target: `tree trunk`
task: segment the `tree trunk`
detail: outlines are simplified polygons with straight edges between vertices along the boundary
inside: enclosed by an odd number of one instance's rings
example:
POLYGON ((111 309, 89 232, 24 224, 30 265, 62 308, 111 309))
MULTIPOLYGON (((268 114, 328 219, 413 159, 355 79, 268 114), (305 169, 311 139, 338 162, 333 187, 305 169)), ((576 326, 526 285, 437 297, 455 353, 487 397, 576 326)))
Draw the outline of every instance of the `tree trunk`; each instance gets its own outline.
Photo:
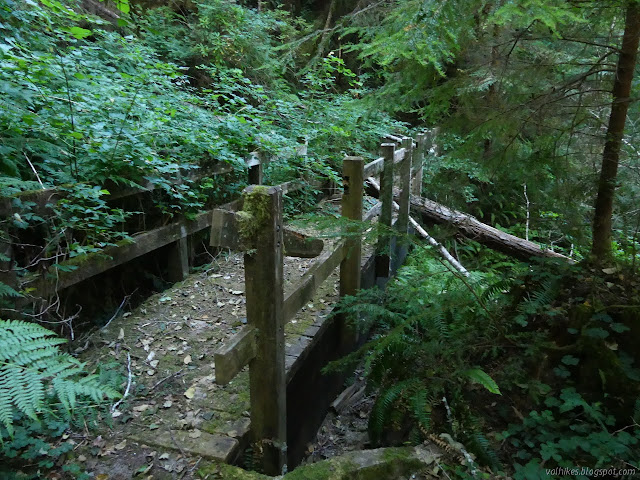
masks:
POLYGON ((436 223, 449 225, 456 228, 467 237, 493 249, 514 257, 525 260, 535 257, 557 258, 567 260, 571 260, 563 255, 541 247, 537 244, 504 232, 481 222, 474 217, 463 213, 422 197, 411 195, 410 200, 411 209, 421 214, 425 218, 436 223))
POLYGON ((631 87, 636 63, 637 53, 640 36, 640 5, 634 0, 630 0, 626 11, 625 28, 616 73, 613 89, 613 98, 603 155, 602 167, 599 182, 594 214, 592 254, 596 262, 601 263, 611 256, 612 228, 612 215, 621 146, 630 98, 631 87))

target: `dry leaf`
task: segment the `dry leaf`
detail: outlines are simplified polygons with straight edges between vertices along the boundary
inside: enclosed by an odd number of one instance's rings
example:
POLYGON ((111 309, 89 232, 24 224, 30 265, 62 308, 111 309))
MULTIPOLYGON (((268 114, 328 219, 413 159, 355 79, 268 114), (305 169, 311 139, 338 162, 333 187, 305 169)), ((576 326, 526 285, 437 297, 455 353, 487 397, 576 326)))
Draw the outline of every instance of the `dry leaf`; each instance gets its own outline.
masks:
POLYGON ((195 393, 195 386, 192 386, 184 392, 184 396, 189 399, 191 399, 194 397, 195 393))
POLYGON ((141 405, 140 405, 133 407, 133 411, 138 412, 143 412, 150 408, 150 405, 148 404, 143 404, 141 405))
POLYGON ((183 361, 186 366, 192 362, 192 358, 191 355, 187 355, 184 359, 183 361))
POLYGON ((164 408, 169 408, 173 405, 172 401, 167 401, 161 406, 164 408))
POLYGON ((170 455, 168 454, 170 453, 165 453, 161 454, 158 458, 159 460, 163 460, 168 459, 170 455))
POLYGON ((127 441, 126 439, 121 442, 117 444, 114 446, 115 450, 121 450, 125 448, 127 443, 127 441))
POLYGON ((147 369, 147 374, 148 376, 152 376, 155 375, 156 371, 154 370, 149 369, 148 371, 147 369))
POLYGON ((124 338, 125 334, 124 333, 124 329, 122 328, 121 327, 119 332, 118 339, 119 340, 125 339, 124 338))
POLYGON ((154 360, 150 362, 150 366, 153 368, 156 368, 158 366, 159 362, 159 360, 154 360))
POLYGON ((191 438, 199 438, 202 434, 202 432, 200 430, 196 429, 190 432, 189 432, 188 436, 191 438))

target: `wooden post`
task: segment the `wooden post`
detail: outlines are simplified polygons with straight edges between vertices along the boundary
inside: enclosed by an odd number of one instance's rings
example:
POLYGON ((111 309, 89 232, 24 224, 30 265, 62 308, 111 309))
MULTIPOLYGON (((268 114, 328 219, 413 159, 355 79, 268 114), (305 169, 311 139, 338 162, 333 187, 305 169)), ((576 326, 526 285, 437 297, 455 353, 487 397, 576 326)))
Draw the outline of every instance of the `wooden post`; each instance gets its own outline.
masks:
MULTIPOLYGON (((352 220, 358 221, 362 221, 363 203, 363 185, 364 159, 360 157, 346 157, 343 162, 343 184, 344 192, 342 198, 342 217, 352 220)), ((346 243, 346 255, 340 266, 340 296, 351 295, 355 295, 360 287, 361 237, 348 237, 346 243)))
POLYGON ((409 218, 409 203, 411 184, 411 170, 413 154, 413 139, 409 137, 403 137, 402 142, 402 147, 405 148, 405 155, 404 159, 400 165, 400 170, 399 174, 400 180, 400 189, 398 218, 396 224, 397 231, 401 234, 405 234, 408 232, 409 218))
POLYGON ((414 174, 412 180, 412 184, 411 193, 418 196, 421 196, 424 160, 429 150, 430 144, 430 136, 425 133, 419 133, 416 138, 417 148, 413 156, 413 166, 414 174))
MULTIPOLYGON (((341 204, 342 217, 356 221, 362 221, 363 205, 364 159, 360 157, 348 157, 343 160, 343 192, 341 204)), ((355 295, 360 288, 361 274, 361 261, 362 241, 360 235, 347 237, 345 244, 345 256, 340 265, 340 297, 347 295, 355 295)), ((347 352, 358 342, 357 331, 349 327, 343 318, 341 328, 341 350, 347 352)))
POLYGON ((168 260, 168 280, 171 282, 176 282, 183 281, 189 273, 189 249, 186 228, 183 226, 180 227, 181 234, 181 238, 172 244, 168 260))
POLYGON ((261 185, 263 181, 263 162, 261 161, 260 154, 256 152, 251 152, 249 158, 245 160, 247 166, 248 172, 248 185, 261 185))
POLYGON ((408 251, 408 241, 407 234, 409 230, 409 211, 410 205, 409 201, 411 192, 411 171, 413 155, 413 139, 409 137, 402 137, 402 146, 405 150, 404 158, 400 164, 399 179, 400 189, 398 215, 395 227, 399 234, 399 238, 396 239, 392 264, 392 274, 396 272, 399 266, 403 264, 408 251))
POLYGON ((269 475, 281 475, 286 462, 286 386, 283 306, 283 247, 282 192, 281 187, 263 187, 249 186, 245 191, 245 211, 248 204, 257 205, 256 212, 247 211, 256 218, 249 219, 253 232, 251 240, 256 249, 244 255, 247 324, 257 328, 256 356, 250 363, 251 432, 254 450, 262 465, 263 472, 269 475))
MULTIPOLYGON (((381 152, 384 159, 384 166, 381 175, 381 190, 379 199, 381 203, 381 213, 379 219, 380 226, 387 227, 388 231, 392 224, 393 200, 393 168, 395 148, 395 143, 383 143, 381 146, 381 152)), ((390 265, 390 241, 387 231, 378 241, 375 264, 376 282, 379 286, 384 286, 389 277, 390 265)))

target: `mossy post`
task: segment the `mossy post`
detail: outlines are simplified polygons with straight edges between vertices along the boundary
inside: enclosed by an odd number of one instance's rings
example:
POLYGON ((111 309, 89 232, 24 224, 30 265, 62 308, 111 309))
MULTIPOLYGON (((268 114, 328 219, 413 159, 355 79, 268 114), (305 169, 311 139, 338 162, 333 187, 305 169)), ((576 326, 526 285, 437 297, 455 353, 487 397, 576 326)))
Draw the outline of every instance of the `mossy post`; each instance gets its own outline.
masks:
MULTIPOLYGON (((343 192, 341 204, 343 218, 354 221, 362 221, 363 203, 364 159, 360 157, 348 157, 343 160, 343 192)), ((355 295, 360 288, 361 274, 361 256, 362 244, 361 235, 347 237, 345 245, 345 257, 340 264, 340 296, 355 295)), ((352 345, 356 340, 354 331, 343 324, 342 343, 345 347, 352 345)))
POLYGON ((249 186, 245 189, 243 214, 238 223, 239 234, 244 243, 254 247, 244 255, 247 322, 257 329, 256 356, 250 363, 251 438, 254 450, 265 474, 280 475, 286 462, 286 387, 283 300, 283 246, 282 191, 280 187, 249 186))
POLYGON ((379 219, 380 226, 385 230, 379 240, 376 250, 375 268, 376 276, 376 283, 380 286, 384 286, 389 278, 390 264, 390 240, 388 234, 392 224, 393 198, 393 175, 395 148, 395 143, 383 143, 381 146, 381 151, 384 162, 383 170, 381 174, 381 184, 380 193, 381 211, 379 219))

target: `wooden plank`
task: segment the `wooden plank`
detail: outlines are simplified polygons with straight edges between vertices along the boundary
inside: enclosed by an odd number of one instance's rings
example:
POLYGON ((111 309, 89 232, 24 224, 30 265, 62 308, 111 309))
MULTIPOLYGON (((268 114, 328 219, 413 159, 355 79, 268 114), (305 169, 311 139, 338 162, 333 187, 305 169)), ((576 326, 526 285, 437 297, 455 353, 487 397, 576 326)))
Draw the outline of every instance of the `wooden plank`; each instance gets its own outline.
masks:
MULTIPOLYGON (((240 251, 250 248, 248 245, 243 245, 239 236, 235 213, 219 209, 215 209, 212 214, 210 241, 210 245, 220 247, 229 248, 233 250, 240 251)), ((313 238, 295 231, 288 229, 284 229, 283 239, 285 248, 286 255, 294 257, 311 258, 317 257, 322 251, 324 247, 324 242, 320 239, 313 238)))
POLYGON ((324 241, 320 239, 311 237, 293 230, 285 228, 284 231, 284 235, 285 255, 290 257, 315 258, 322 253, 324 246, 324 241))
POLYGON ((291 320, 302 307, 312 299, 317 289, 331 274, 338 266, 345 256, 345 241, 343 240, 330 250, 325 252, 316 260, 305 274, 295 282, 300 285, 285 297, 283 306, 285 323, 291 320))
POLYGON ((212 210, 210 240, 210 245, 217 247, 228 248, 232 250, 239 251, 243 250, 239 236, 235 213, 220 209, 212 210))
POLYGON ((177 282, 182 281, 189 275, 189 250, 186 230, 183 225, 181 228, 182 237, 173 244, 169 253, 168 264, 168 280, 171 282, 177 282))
POLYGON ((395 150, 393 159, 394 163, 394 164, 398 164, 402 162, 403 161, 405 157, 407 152, 406 148, 401 148, 397 150, 395 150))
POLYGON ((262 187, 250 186, 245 189, 245 212, 250 195, 252 205, 259 205, 259 211, 247 213, 256 217, 255 251, 244 254, 245 273, 246 309, 248 323, 257 329, 256 356, 250 363, 251 436, 254 450, 263 471, 269 475, 280 475, 286 462, 286 385, 283 306, 283 255, 282 189, 278 187, 262 187))
POLYGON ((58 291, 62 290, 108 270, 130 261, 138 257, 176 241, 185 235, 190 235, 209 227, 211 220, 211 211, 199 213, 193 221, 181 221, 135 236, 132 243, 108 247, 104 251, 75 258, 61 263, 64 267, 77 266, 77 270, 65 272, 51 268, 56 274, 55 282, 45 277, 41 278, 39 287, 33 295, 45 297, 58 291))
POLYGON ((233 337, 214 353, 215 373, 215 380, 217 384, 224 385, 228 384, 256 355, 256 340, 257 330, 253 325, 249 325, 242 328, 240 332, 233 337))
POLYGON ((364 168, 364 177, 366 178, 375 176, 382 172, 384 165, 384 159, 385 158, 381 157, 366 164, 364 168))

